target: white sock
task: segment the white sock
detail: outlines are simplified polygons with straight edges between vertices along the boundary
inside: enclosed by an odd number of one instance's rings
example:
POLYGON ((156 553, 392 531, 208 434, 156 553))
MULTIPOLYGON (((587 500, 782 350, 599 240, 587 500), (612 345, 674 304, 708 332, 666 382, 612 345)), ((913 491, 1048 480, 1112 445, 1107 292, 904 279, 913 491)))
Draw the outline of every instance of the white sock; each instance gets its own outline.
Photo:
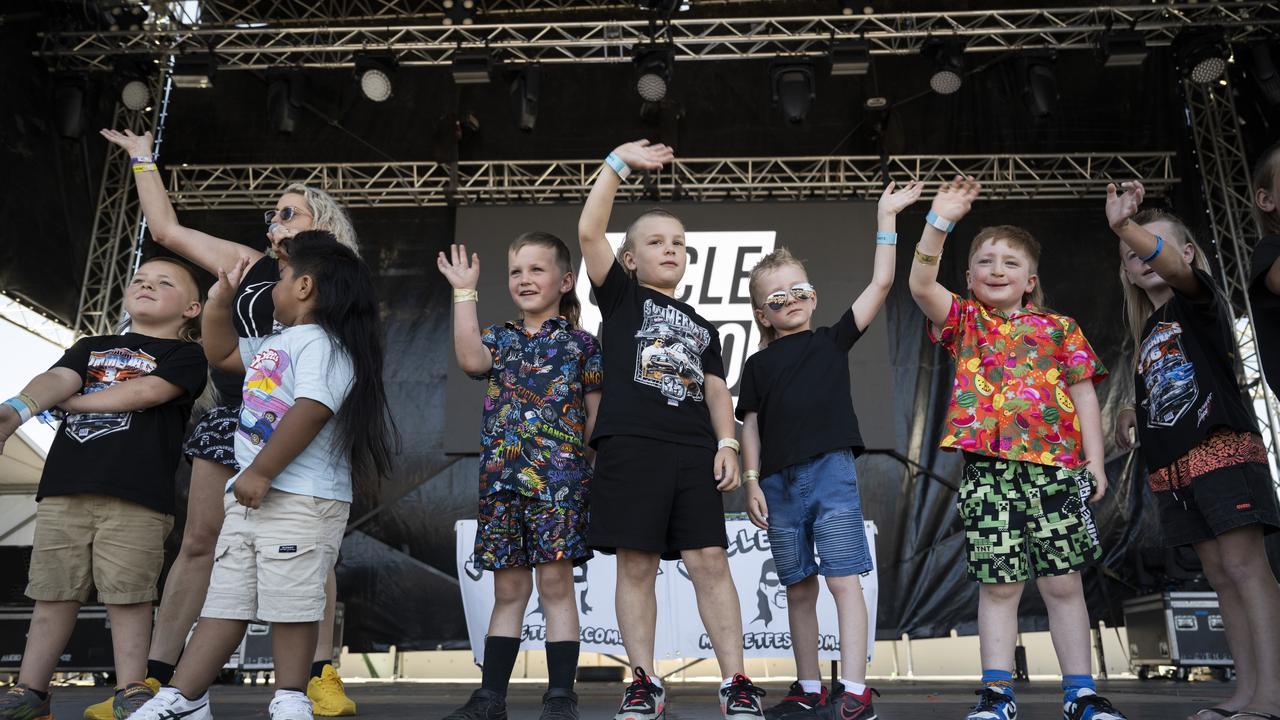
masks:
POLYGON ((805 693, 821 693, 821 680, 808 680, 802 679, 798 681, 805 693))
POLYGON ((729 687, 733 683, 733 679, 731 676, 730 678, 726 678, 722 680, 721 689, 729 687))
POLYGON ((856 695, 860 695, 866 691, 866 685, 863 683, 856 683, 841 677, 839 681, 842 686, 844 691, 856 695))
POLYGON ((287 697, 294 696, 306 698, 305 693, 294 690, 277 689, 275 692, 274 697, 287 697))
POLYGON ((659 677, 650 675, 648 678, 650 682, 660 689, 664 688, 663 687, 662 681, 659 677))

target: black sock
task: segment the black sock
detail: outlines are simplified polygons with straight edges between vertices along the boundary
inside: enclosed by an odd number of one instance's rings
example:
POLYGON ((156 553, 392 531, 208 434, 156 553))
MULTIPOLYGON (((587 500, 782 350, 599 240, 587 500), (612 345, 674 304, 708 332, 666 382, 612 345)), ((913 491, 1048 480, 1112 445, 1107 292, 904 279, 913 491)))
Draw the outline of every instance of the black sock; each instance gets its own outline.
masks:
POLYGON ((49 696, 49 692, 36 690, 28 687, 27 689, 32 693, 36 695, 41 701, 47 700, 49 696))
POLYGON ((310 676, 312 678, 319 678, 322 676, 324 667, 331 664, 331 660, 314 661, 311 667, 310 676))
POLYGON ((545 646, 549 680, 548 684, 549 688, 573 689, 579 657, 580 643, 576 641, 560 641, 556 642, 547 642, 545 646))
POLYGON ((482 668, 482 688, 489 690, 505 697, 507 692, 509 682, 520 648, 521 638, 496 636, 486 636, 484 662, 482 668))
POLYGON ((168 685, 171 680, 175 670, 174 665, 151 659, 148 659, 146 675, 159 681, 161 685, 168 685))
POLYGON ((282 691, 295 692, 301 694, 306 694, 301 688, 285 687, 279 687, 276 691, 282 691))

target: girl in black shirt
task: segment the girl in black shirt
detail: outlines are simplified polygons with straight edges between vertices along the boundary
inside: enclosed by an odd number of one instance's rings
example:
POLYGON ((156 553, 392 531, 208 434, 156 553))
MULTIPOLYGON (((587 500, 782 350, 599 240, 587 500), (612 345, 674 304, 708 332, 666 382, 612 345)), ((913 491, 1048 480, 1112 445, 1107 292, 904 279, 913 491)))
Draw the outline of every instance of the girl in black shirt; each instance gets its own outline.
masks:
POLYGON ((1248 711, 1242 715, 1273 718, 1280 710, 1280 618, 1280 591, 1267 560, 1262 534, 1280 530, 1280 520, 1265 451, 1253 415, 1245 403, 1234 372, 1235 346, 1229 305, 1207 274, 1208 266, 1185 225, 1173 215, 1158 211, 1138 211, 1145 190, 1139 182, 1130 182, 1122 193, 1109 184, 1105 215, 1121 242, 1121 274, 1128 319, 1136 347, 1135 376, 1136 414, 1118 419, 1117 439, 1123 447, 1130 444, 1128 429, 1135 421, 1151 488, 1156 498, 1166 541, 1170 546, 1193 545, 1209 581, 1217 592, 1238 677, 1236 693, 1219 707, 1198 711, 1196 720, 1248 711))

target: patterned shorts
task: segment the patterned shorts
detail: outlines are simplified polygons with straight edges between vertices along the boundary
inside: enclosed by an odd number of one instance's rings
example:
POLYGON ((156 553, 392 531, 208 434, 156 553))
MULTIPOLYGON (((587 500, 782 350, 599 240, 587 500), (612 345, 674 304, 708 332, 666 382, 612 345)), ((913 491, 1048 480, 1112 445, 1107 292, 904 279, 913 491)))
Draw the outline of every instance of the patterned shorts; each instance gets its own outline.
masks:
POLYGON ((587 513, 580 503, 559 503, 531 498, 512 491, 503 490, 481 497, 475 546, 475 564, 478 569, 491 570, 521 567, 527 568, 569 558, 575 565, 585 563, 593 555, 585 541, 587 513))
POLYGON ((1101 556, 1096 527, 1088 502, 1094 488, 1093 476, 1085 469, 1075 470, 1020 461, 1012 461, 966 453, 964 480, 959 493, 958 506, 965 528, 969 575, 982 583, 1022 582, 1032 576, 1049 576, 1066 574, 1097 562, 1101 556), (1031 567, 1026 562, 1030 553, 1031 567))
POLYGON ((197 458, 239 469, 235 459, 234 444, 233 437, 237 425, 240 406, 215 406, 201 417, 183 447, 184 454, 190 461, 197 458))

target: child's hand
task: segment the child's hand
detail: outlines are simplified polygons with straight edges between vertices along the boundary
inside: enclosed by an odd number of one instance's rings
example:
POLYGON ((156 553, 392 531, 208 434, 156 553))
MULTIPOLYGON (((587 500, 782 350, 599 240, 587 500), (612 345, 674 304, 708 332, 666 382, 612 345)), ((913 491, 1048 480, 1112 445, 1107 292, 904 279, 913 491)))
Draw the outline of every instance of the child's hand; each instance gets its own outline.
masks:
POLYGON ((768 511, 766 499, 757 482, 747 482, 746 487, 746 509, 752 523, 761 529, 768 530, 768 511))
POLYGON ((479 263, 478 254, 472 252, 469 261, 465 245, 453 244, 450 249, 450 255, 446 256, 445 252, 440 252, 437 259, 438 268, 450 283, 454 289, 475 289, 477 285, 479 276, 479 263))
POLYGON ((878 211, 882 214, 895 215, 918 200, 923 190, 923 183, 919 181, 909 183, 900 189, 896 189, 896 183, 891 181, 884 189, 878 203, 878 211))
POLYGON ((235 296, 242 279, 250 264, 250 258, 246 256, 241 256, 229 271, 222 268, 218 269, 218 280, 209 290, 207 299, 208 303, 221 302, 230 302, 235 296))
POLYGON ((956 175, 952 181, 943 183, 933 200, 931 209, 939 216, 951 222, 957 222, 969 212, 974 201, 978 196, 982 185, 971 176, 964 176, 956 175))
POLYGON ((112 129, 103 129, 99 132, 106 140, 122 148, 132 157, 145 157, 152 156, 153 137, 151 132, 147 132, 140 136, 133 134, 128 128, 122 133, 112 129))
POLYGON ((717 490, 724 492, 730 492, 738 488, 740 484, 738 461, 738 453, 730 447, 720 448, 715 457, 714 466, 716 471, 715 478, 717 482, 717 490))
POLYGON ((647 139, 642 139, 619 146, 613 152, 627 164, 632 170, 657 170, 674 159, 673 149, 664 144, 651 145, 647 139))
POLYGON ((1114 230, 1118 230, 1128 223, 1130 218, 1138 212, 1145 194, 1145 190, 1142 184, 1137 181, 1121 183, 1122 191, 1118 193, 1115 183, 1108 184, 1105 210, 1109 226, 1114 230))
POLYGON ((252 466, 243 471, 236 480, 233 486, 234 496, 238 503, 246 507, 256 509, 261 506, 262 501, 270 488, 270 478, 253 471, 252 466))
POLYGON ((1088 466, 1089 471, 1093 475, 1095 483, 1095 488, 1093 493, 1088 500, 1092 503, 1100 501, 1103 497, 1107 489, 1108 482, 1103 461, 1100 459, 1095 461, 1089 461, 1088 466))
POLYGON ((1118 415, 1115 422, 1114 439, 1118 447, 1123 450, 1131 450, 1136 444, 1134 438, 1137 424, 1136 411, 1132 408, 1124 408, 1118 415))

